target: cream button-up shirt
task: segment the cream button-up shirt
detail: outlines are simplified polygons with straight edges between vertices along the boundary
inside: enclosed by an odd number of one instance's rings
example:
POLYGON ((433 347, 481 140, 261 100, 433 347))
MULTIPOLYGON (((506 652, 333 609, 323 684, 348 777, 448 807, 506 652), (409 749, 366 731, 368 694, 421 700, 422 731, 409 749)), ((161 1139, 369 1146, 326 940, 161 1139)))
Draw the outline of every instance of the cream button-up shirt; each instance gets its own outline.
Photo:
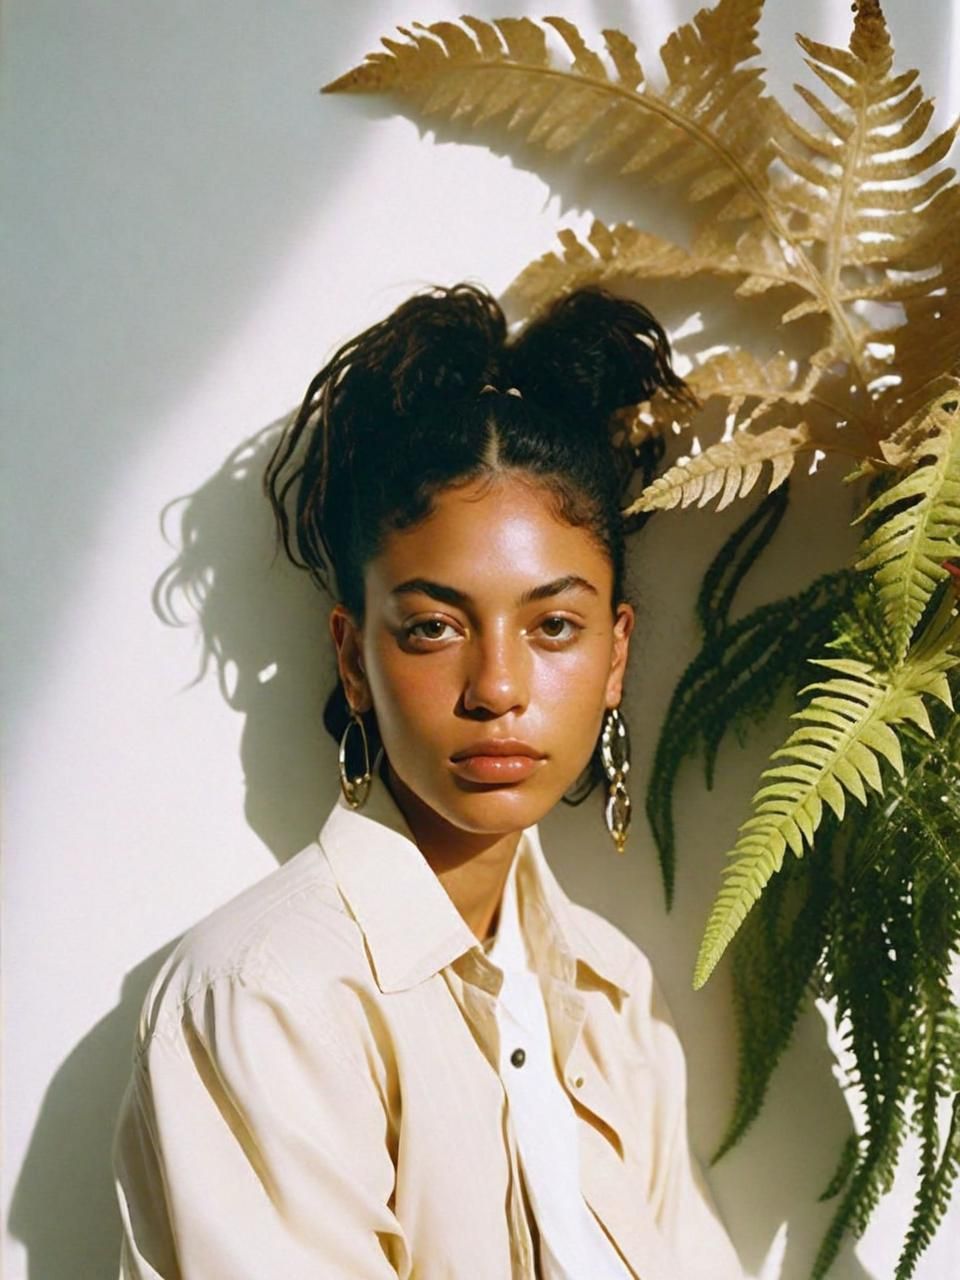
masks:
MULTIPOLYGON (((338 799, 316 841, 188 931, 156 976, 145 1000, 135 1042, 133 1069, 114 1135, 113 1164, 123 1226, 120 1280, 535 1280, 537 1258, 500 1068, 496 1000, 503 976, 466 924, 419 850, 387 787, 376 775, 365 808, 354 812, 338 799)), ((644 953, 614 925, 568 899, 544 859, 536 826, 519 842, 516 868, 524 929, 540 979, 559 1077, 576 1113, 582 1196, 633 1277, 639 1280, 742 1280, 742 1270, 687 1143, 684 1052, 644 953)))
POLYGON ((543 1280, 630 1280, 630 1273, 582 1195, 577 1114, 556 1069, 547 1014, 534 959, 527 948, 520 917, 517 872, 523 851, 520 847, 512 860, 501 899, 495 936, 482 943, 487 955, 503 972, 503 981, 495 1005, 500 1041, 500 1073, 508 1100, 508 1114, 517 1142, 520 1170, 530 1200, 539 1241, 538 1258, 543 1280))

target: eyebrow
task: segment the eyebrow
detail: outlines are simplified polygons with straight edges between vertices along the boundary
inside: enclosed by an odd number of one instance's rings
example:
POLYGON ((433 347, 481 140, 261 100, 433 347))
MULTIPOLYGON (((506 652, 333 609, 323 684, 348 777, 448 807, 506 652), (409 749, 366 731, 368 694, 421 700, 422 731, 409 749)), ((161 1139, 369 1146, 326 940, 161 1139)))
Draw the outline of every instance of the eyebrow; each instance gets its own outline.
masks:
MULTIPOLYGON (((469 607, 473 602, 469 595, 453 587, 423 578, 413 578, 405 581, 392 589, 390 595, 395 596, 413 593, 420 593, 457 607, 469 607)), ((587 580, 577 575, 570 574, 529 589, 519 597, 517 604, 522 605, 553 597, 569 590, 584 590, 598 596, 597 589, 587 580)))

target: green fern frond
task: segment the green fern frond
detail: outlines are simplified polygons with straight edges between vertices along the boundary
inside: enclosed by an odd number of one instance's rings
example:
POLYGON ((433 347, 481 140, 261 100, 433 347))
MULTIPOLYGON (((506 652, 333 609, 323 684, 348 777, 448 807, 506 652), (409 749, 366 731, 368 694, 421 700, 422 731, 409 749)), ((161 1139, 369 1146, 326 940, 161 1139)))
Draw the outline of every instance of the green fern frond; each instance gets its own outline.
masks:
POLYGON ((921 1254, 930 1244, 951 1202, 952 1189, 960 1176, 960 1092, 954 1098, 948 1132, 939 1164, 929 1178, 924 1177, 918 1190, 912 1219, 903 1250, 897 1264, 894 1280, 909 1280, 913 1276, 921 1254))
POLYGON ((810 704, 791 716, 803 723, 771 758, 790 761, 765 770, 760 777, 772 779, 754 795, 754 814, 740 826, 739 840, 728 856, 734 861, 724 869, 724 883, 712 910, 695 966, 694 987, 701 988, 772 875, 779 870, 787 847, 800 858, 819 825, 826 802, 842 822, 847 791, 865 805, 865 784, 882 795, 883 788, 878 757, 883 757, 899 773, 904 772, 900 744, 892 726, 907 720, 932 733, 922 695, 933 696, 952 706, 945 674, 960 658, 940 650, 915 656, 894 673, 877 672, 864 662, 845 658, 811 660, 840 674, 831 679, 806 686, 801 692, 818 691, 810 704))
POLYGON ((860 578, 850 605, 836 617, 833 637, 824 646, 840 656, 866 661, 872 668, 886 671, 897 664, 888 626, 877 595, 868 579, 860 578))
POLYGON ((683 673, 675 689, 657 741, 645 807, 658 852, 667 907, 672 905, 675 869, 674 788, 682 761, 702 748, 708 788, 712 785, 715 760, 722 739, 732 729, 742 746, 748 724, 762 720, 783 690, 795 692, 806 668, 806 654, 823 646, 832 634, 837 616, 852 600, 856 575, 847 570, 824 575, 796 596, 761 607, 734 623, 728 620, 737 587, 777 529, 785 508, 786 494, 782 488, 765 498, 723 545, 708 570, 696 605, 704 646, 683 673))
POLYGON ((907 1122, 905 1118, 905 1089, 894 1090, 886 1101, 876 1121, 868 1154, 855 1169, 840 1206, 827 1228, 812 1267, 811 1280, 822 1280, 835 1259, 843 1239, 849 1229, 860 1235, 881 1198, 890 1188, 893 1172, 907 1132, 907 1122))
MULTIPOLYGON (((955 848, 960 821, 960 722, 938 701, 931 706, 932 739, 909 725, 902 727, 905 773, 892 778, 883 801, 873 797, 862 829, 845 846, 823 961, 837 999, 836 1015, 846 1047, 855 1057, 854 1085, 863 1100, 867 1118, 865 1131, 848 1140, 831 1185, 821 1198, 848 1189, 822 1241, 814 1274, 825 1275, 847 1230, 862 1231, 878 1201, 892 1183, 903 1138, 911 1127, 919 1132, 922 1145, 921 1174, 913 1218, 898 1273, 906 1277, 935 1230, 953 1178, 949 1157, 950 1134, 940 1156, 932 1099, 955 1095, 960 1087, 956 1008, 950 986, 952 959, 960 948, 960 869, 955 848)), ((956 667, 950 671, 951 684, 959 684, 956 667)))
POLYGON ((942 562, 960 555, 960 382, 951 392, 939 398, 922 416, 914 431, 924 433, 914 456, 919 465, 869 504, 854 524, 883 511, 887 515, 864 542, 857 569, 873 571, 892 636, 897 661, 906 653, 912 634, 937 585, 949 576, 942 562))
POLYGON ((845 1141, 836 1168, 827 1185, 818 1197, 819 1202, 823 1202, 833 1198, 840 1193, 849 1182, 851 1175, 859 1162, 860 1156, 860 1139, 855 1132, 849 1135, 845 1141))
POLYGON ((738 1035, 738 1077, 734 1107, 724 1135, 710 1159, 711 1166, 740 1141, 760 1111, 774 1070, 788 1046, 795 1026, 810 990, 827 940, 831 906, 836 890, 832 870, 837 825, 826 820, 805 868, 794 862, 786 864, 783 873, 772 881, 738 935, 732 949, 733 993, 738 1035))

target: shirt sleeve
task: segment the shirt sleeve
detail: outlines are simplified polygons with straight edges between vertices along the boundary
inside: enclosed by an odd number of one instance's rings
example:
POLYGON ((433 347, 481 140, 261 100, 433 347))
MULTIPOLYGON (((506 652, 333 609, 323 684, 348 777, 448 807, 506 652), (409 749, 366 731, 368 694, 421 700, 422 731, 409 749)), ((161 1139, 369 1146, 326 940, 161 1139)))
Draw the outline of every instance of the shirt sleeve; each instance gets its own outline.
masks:
POLYGON ((410 1275, 410 1260, 403 1230, 391 1207, 396 1182, 386 1112, 372 1075, 359 1053, 351 1056, 319 1014, 285 998, 272 983, 252 983, 232 974, 213 982, 188 999, 139 1046, 113 1138, 113 1169, 123 1228, 119 1280, 261 1280, 268 1275, 300 1280, 343 1275, 362 1280, 396 1280, 410 1275))
POLYGON ((640 989, 646 988, 650 1018, 644 1038, 647 1052, 653 1056, 660 1095, 658 1134, 662 1157, 653 1192, 653 1207, 658 1226, 674 1257, 677 1275, 687 1280, 744 1280, 744 1272, 711 1194, 702 1166, 689 1146, 687 1106, 687 1069, 684 1051, 665 998, 645 956, 641 959, 643 976, 640 989))

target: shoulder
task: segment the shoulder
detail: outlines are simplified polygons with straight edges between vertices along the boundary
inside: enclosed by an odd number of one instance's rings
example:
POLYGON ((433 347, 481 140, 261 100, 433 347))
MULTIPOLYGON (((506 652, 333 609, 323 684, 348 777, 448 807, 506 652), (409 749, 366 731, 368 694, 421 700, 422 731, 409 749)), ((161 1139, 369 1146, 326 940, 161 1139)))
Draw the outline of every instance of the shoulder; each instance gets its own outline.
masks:
POLYGON ((141 1050, 154 1038, 177 1034, 190 1008, 228 994, 232 997, 289 991, 301 984, 298 975, 308 965, 315 988, 320 990, 328 973, 345 971, 363 961, 362 938, 343 901, 322 850, 315 840, 282 865, 222 904, 185 932, 152 981, 142 1005, 136 1045, 141 1050))

